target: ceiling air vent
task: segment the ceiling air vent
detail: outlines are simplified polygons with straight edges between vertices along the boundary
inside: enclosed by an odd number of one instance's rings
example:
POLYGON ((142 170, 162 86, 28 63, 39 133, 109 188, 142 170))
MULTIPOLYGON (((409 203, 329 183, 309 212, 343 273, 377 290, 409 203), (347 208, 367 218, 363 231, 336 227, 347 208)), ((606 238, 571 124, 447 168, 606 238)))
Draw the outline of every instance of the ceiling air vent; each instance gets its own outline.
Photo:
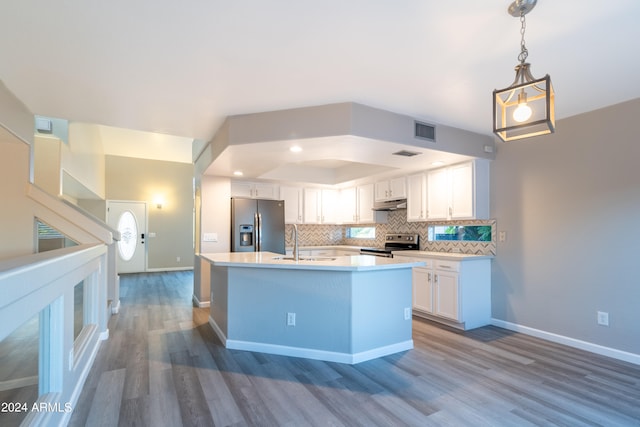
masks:
POLYGON ((394 155, 409 157, 412 157, 422 153, 410 151, 404 150, 402 150, 397 152, 391 153, 394 155))
POLYGON ((430 141, 435 142, 435 126, 415 121, 415 137, 418 138, 430 141))
POLYGON ((46 133, 51 134, 53 130, 52 127, 52 120, 46 118, 40 117, 36 117, 35 119, 35 123, 36 131, 37 131, 41 133, 46 133))

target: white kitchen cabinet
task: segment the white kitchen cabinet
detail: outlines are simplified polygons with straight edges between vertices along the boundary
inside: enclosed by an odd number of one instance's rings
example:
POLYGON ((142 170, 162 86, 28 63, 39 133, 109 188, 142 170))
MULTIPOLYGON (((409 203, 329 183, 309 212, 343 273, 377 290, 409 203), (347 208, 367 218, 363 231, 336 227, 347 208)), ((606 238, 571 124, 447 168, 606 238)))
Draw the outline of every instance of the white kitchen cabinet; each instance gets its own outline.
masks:
POLYGON ((407 221, 425 221, 427 218, 427 187, 426 189, 427 181, 426 174, 420 173, 413 175, 407 177, 407 221))
POLYGON ((434 269, 433 274, 432 294, 434 303, 433 310, 434 315, 450 319, 458 322, 462 321, 459 307, 461 300, 459 297, 459 278, 458 273, 434 269))
POLYGON ((336 224, 340 222, 340 215, 339 192, 338 190, 328 189, 322 189, 321 194, 321 223, 330 224, 336 224))
POLYGON ((322 210, 322 196, 321 189, 315 188, 305 188, 303 194, 304 192, 304 224, 317 224, 321 223, 322 210))
POLYGON ((390 200, 403 199, 407 197, 406 188, 406 179, 404 176, 395 178, 389 180, 379 181, 375 183, 375 201, 381 201, 390 200))
POLYGON ((264 199, 279 199, 279 189, 278 185, 270 183, 252 182, 246 181, 232 180, 230 189, 231 197, 261 198, 264 199))
POLYGON ((366 184, 356 187, 345 188, 340 191, 340 200, 341 222, 347 224, 366 224, 387 222, 387 212, 377 212, 372 210, 374 203, 374 184, 366 184))
POLYGON ((449 176, 447 168, 427 171, 427 218, 430 220, 446 220, 449 216, 449 199, 450 189, 449 176))
POLYGON ((340 209, 338 196, 339 196, 338 190, 328 189, 304 188, 304 223, 309 224, 318 224, 322 223, 329 224, 337 224, 339 221, 339 215, 340 209))
POLYGON ((431 268, 414 267, 412 271, 413 297, 413 309, 428 313, 433 313, 433 307, 432 272, 431 268))
POLYGON ((372 210, 374 203, 374 184, 366 184, 357 187, 357 223, 363 223, 386 222, 387 214, 386 212, 377 212, 372 210))
POLYGON ((358 222, 357 190, 356 187, 348 187, 340 190, 340 214, 341 222, 347 224, 353 224, 358 222))
MULTIPOLYGON (((455 261, 411 256, 406 256, 413 261, 424 261, 426 266, 414 267, 412 271, 413 293, 413 313, 418 316, 443 323, 464 330, 472 329, 490 324, 491 318, 491 258, 470 258, 459 261, 455 261)), ((393 255, 402 259, 405 255, 393 255)))
POLYGON ((476 186, 474 174, 474 163, 470 162, 454 166, 449 169, 451 183, 450 192, 451 190, 450 201, 450 215, 451 219, 465 219, 476 217, 474 208, 475 202, 475 194, 474 187, 476 186))
POLYGON ((280 198, 285 201, 285 224, 299 224, 303 222, 303 189, 299 187, 280 186, 280 198))
POLYGON ((480 159, 472 161, 427 172, 427 219, 434 220, 479 219, 489 219, 489 160, 480 159))

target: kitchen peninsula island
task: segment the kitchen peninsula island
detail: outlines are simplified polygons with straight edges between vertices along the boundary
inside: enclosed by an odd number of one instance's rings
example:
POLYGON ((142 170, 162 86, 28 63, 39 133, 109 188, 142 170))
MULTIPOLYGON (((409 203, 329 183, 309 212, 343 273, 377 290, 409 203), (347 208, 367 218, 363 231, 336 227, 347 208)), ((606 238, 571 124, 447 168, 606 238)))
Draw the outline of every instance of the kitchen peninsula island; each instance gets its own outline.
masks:
POLYGON ((200 254, 201 258, 209 262, 211 267, 211 295, 209 323, 227 348, 269 353, 353 364, 413 348, 411 315, 412 297, 412 268, 423 263, 365 255, 306 258, 297 261, 270 252, 200 254))

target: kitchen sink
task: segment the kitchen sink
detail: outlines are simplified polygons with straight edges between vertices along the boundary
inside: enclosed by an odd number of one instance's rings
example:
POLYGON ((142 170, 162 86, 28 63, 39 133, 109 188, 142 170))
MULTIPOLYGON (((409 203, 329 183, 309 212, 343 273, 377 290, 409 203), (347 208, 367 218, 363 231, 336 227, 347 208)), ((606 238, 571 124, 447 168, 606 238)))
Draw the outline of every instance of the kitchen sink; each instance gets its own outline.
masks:
MULTIPOLYGON (((333 257, 315 256, 307 257, 309 256, 302 256, 297 260, 302 261, 333 261, 337 259, 338 258, 333 257)), ((284 260, 295 261, 294 257, 290 256, 281 256, 272 258, 274 260, 284 260)))

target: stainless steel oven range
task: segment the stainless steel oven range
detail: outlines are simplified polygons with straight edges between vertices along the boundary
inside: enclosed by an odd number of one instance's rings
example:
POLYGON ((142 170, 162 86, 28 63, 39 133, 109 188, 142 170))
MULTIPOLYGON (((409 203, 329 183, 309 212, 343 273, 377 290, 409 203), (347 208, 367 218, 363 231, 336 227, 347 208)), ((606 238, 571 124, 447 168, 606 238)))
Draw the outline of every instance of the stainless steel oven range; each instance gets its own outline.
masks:
POLYGON ((395 234, 385 234, 385 244, 383 248, 362 248, 360 252, 362 254, 379 256, 384 257, 392 257, 392 251, 411 250, 419 250, 419 234, 403 234, 397 233, 395 234))

